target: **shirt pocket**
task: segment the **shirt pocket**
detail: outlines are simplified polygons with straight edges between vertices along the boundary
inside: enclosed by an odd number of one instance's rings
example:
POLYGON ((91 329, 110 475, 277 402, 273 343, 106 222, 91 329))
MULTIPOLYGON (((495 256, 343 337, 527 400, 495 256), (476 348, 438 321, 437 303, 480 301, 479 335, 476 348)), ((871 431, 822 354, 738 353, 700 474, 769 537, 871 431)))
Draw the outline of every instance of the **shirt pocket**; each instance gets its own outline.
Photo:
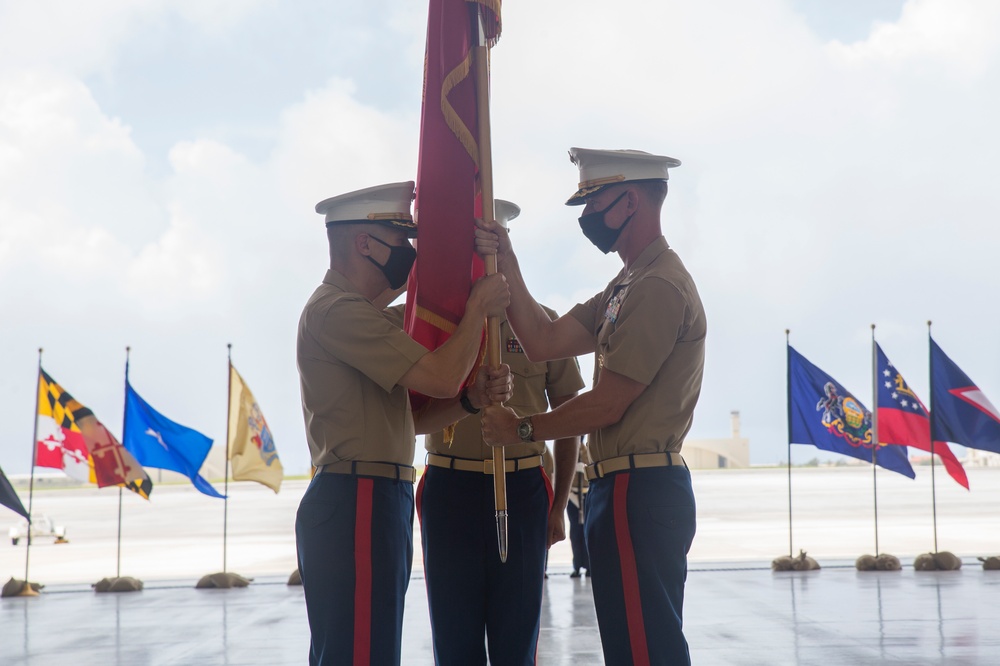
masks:
POLYGON ((511 368, 514 384, 514 392, 512 397, 506 404, 520 414, 533 414, 547 411, 546 381, 547 377, 547 363, 532 363, 523 355, 510 354, 504 360, 511 368))

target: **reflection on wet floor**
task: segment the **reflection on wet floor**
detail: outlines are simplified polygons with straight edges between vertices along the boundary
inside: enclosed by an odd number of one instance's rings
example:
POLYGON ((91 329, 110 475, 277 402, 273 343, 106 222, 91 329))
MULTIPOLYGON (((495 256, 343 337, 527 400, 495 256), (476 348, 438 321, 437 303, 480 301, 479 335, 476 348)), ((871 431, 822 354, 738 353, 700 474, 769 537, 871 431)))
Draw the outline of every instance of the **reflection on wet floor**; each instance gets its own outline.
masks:
MULTIPOLYGON (((953 572, 857 572, 851 567, 830 567, 814 572, 773 573, 767 569, 694 569, 689 576, 685 611, 686 631, 695 665, 856 664, 937 664, 988 665, 1000 663, 1000 605, 1000 571, 985 572, 969 563, 964 570, 953 572)), ((192 664, 273 665, 305 663, 308 636, 301 588, 287 587, 283 578, 260 578, 247 589, 196 590, 189 583, 147 582, 144 592, 96 595, 86 586, 51 586, 35 599, 3 599, 0 605, 0 663, 40 666, 69 663, 79 665, 192 664)), ((604 663, 588 579, 570 579, 567 571, 553 570, 546 584, 538 658, 539 665, 579 665, 604 663)), ((407 596, 404 635, 404 664, 433 664, 423 579, 413 578, 407 596)))

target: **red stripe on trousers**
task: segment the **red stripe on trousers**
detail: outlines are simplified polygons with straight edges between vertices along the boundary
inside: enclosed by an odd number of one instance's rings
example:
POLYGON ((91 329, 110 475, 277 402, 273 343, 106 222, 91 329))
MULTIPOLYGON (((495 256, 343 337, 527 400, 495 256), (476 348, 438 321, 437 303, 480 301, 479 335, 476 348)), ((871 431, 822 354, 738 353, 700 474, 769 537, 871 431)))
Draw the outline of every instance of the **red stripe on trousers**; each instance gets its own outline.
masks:
POLYGON ((372 552, 371 531, 373 484, 372 479, 359 477, 357 481, 358 486, 357 491, 354 556, 355 561, 354 636, 353 663, 356 666, 368 666, 370 662, 371 627, 372 552))
POLYGON ((548 498, 548 505, 550 512, 552 507, 554 499, 554 494, 552 484, 550 479, 548 475, 542 467, 539 467, 544 480, 544 484, 548 498))
POLYGON ((627 496, 629 477, 627 473, 615 475, 614 498, 613 502, 615 531, 622 576, 622 584, 626 613, 626 618, 633 661, 636 666, 644 666, 650 663, 645 633, 636 563, 629 529, 627 509, 627 496))

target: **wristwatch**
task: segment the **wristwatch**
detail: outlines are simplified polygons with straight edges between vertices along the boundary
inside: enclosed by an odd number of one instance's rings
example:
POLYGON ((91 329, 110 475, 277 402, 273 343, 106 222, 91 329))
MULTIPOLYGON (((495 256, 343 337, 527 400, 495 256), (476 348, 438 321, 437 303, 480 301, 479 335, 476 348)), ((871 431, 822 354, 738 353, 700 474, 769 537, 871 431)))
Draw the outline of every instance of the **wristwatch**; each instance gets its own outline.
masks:
POLYGON ((464 387, 462 391, 460 397, 460 403, 463 408, 470 414, 478 414, 481 410, 473 406, 468 396, 468 387, 464 387))
POLYGON ((525 443, 533 442, 534 427, 530 416, 520 420, 517 427, 517 433, 521 441, 525 443))

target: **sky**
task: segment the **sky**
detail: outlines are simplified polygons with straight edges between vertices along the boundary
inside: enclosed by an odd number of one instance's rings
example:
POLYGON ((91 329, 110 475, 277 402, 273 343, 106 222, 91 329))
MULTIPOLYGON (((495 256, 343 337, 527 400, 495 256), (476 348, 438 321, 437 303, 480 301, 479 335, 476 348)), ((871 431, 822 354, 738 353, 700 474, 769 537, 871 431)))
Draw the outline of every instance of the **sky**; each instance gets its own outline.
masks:
MULTIPOLYGON (((754 464, 787 460, 785 329, 796 349, 871 405, 871 325, 888 356, 926 403, 929 319, 936 342, 1000 405, 1000 317, 997 260, 1000 163, 1000 4, 989 0, 758 0, 573 2, 506 0, 503 33, 492 55, 492 123, 496 195, 522 206, 512 237, 533 295, 561 312, 601 291, 621 266, 616 255, 602 256, 578 231, 579 209, 563 206, 579 178, 566 153, 570 147, 633 148, 679 158, 663 213, 664 233, 697 281, 709 321, 705 380, 690 438, 728 437, 730 410, 739 410, 754 464)), ((370 0, 364 3, 260 0, 100 0, 92 2, 0 0, 0 466, 10 475, 30 471, 38 348, 44 369, 120 436, 127 346, 132 385, 156 410, 225 444, 227 350, 264 411, 287 473, 304 473, 309 468, 294 357, 297 316, 327 267, 325 233, 314 203, 345 191, 415 178, 427 4, 410 0, 370 0)), ((794 462, 825 456, 809 446, 795 446, 794 462)), ((580 359, 588 380, 593 358, 580 359)))

